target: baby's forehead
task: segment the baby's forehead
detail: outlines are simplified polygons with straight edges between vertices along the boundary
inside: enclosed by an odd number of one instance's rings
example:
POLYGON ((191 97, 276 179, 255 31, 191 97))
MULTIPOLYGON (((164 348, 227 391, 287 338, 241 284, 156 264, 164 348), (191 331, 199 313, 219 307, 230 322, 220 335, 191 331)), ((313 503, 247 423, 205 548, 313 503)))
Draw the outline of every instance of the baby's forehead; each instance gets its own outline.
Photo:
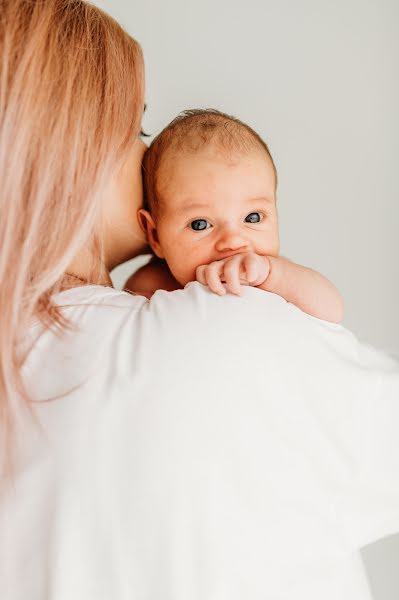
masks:
POLYGON ((211 204, 222 197, 232 196, 236 201, 244 201, 249 198, 266 197, 275 202, 275 181, 272 163, 267 154, 259 149, 250 153, 238 152, 225 153, 216 148, 207 146, 196 152, 181 151, 170 152, 159 173, 158 189, 158 199, 163 209, 169 212, 184 206, 189 201, 195 204, 203 203, 204 198, 211 204))
POLYGON ((238 119, 213 109, 190 109, 179 115, 156 136, 146 152, 143 161, 143 175, 144 193, 147 207, 156 214, 165 200, 164 195, 169 197, 175 193, 179 195, 182 188, 189 191, 195 187, 204 192, 202 182, 206 179, 210 187, 213 181, 215 188, 223 189, 224 184, 241 188, 242 182, 257 183, 257 187, 264 187, 270 195, 275 195, 277 184, 277 173, 272 156, 266 143, 255 130, 238 119), (231 169, 230 173, 226 173, 226 164, 233 167, 238 165, 238 169, 231 169), (251 159, 254 155, 261 157, 261 161, 251 159), (241 163, 246 164, 241 170, 241 163), (201 159, 207 154, 206 160, 201 159))
POLYGON ((164 156, 173 155, 177 156, 184 155, 189 155, 194 156, 202 152, 213 153, 227 158, 244 156, 252 152, 260 151, 266 151, 262 142, 243 127, 234 123, 234 129, 230 131, 229 126, 232 123, 225 123, 224 127, 213 128, 209 131, 203 127, 198 126, 197 128, 192 125, 190 129, 183 134, 178 129, 170 131, 166 137, 163 147, 159 149, 164 156))
POLYGON ((274 170, 274 165, 269 155, 262 147, 255 145, 248 149, 238 148, 224 148, 214 143, 203 144, 197 148, 182 146, 169 147, 160 158, 157 175, 157 186, 159 194, 165 186, 169 186, 176 177, 187 179, 191 168, 195 168, 196 172, 201 171, 203 166, 211 164, 216 168, 234 167, 250 163, 257 159, 257 164, 259 168, 259 158, 266 168, 274 170))
POLYGON ((231 144, 227 145, 220 142, 217 138, 213 138, 204 142, 202 139, 190 139, 183 140, 177 140, 166 147, 158 154, 159 167, 170 166, 180 160, 184 160, 185 162, 196 161, 201 158, 207 157, 223 164, 236 164, 246 161, 251 157, 260 156, 267 158, 272 163, 271 157, 262 146, 254 141, 249 145, 244 146, 231 144))

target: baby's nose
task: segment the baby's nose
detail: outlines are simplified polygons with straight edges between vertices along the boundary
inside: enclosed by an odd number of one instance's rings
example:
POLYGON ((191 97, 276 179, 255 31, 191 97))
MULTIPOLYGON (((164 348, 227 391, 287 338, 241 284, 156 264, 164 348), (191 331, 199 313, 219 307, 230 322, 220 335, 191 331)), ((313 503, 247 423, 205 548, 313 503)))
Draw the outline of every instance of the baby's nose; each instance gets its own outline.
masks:
POLYGON ((249 250, 249 242, 247 238, 243 234, 232 229, 225 229, 221 234, 215 245, 217 252, 225 252, 231 250, 235 251, 240 250, 243 252, 249 250))

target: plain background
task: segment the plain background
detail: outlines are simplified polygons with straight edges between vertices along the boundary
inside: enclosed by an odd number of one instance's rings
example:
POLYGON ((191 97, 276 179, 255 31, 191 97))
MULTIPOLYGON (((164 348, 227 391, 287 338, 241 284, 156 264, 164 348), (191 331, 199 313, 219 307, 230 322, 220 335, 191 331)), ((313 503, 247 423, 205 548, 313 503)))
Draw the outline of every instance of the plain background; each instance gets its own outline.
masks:
MULTIPOLYGON (((213 107, 236 116, 256 129, 269 145, 279 173, 278 204, 282 255, 320 271, 334 282, 343 294, 346 305, 345 325, 360 339, 399 356, 399 240, 398 164, 399 148, 399 3, 395 0, 204 0, 199 3, 188 0, 153 0, 149 3, 127 0, 100 0, 95 3, 116 18, 142 45, 146 62, 147 111, 144 120, 144 130, 155 135, 182 110, 195 107, 213 107)), ((363 552, 376 600, 393 600, 399 598, 399 577, 392 567, 399 564, 399 537, 395 536, 366 548, 363 552)), ((120 286, 134 270, 146 260, 141 257, 116 269, 113 274, 115 285, 120 286)))

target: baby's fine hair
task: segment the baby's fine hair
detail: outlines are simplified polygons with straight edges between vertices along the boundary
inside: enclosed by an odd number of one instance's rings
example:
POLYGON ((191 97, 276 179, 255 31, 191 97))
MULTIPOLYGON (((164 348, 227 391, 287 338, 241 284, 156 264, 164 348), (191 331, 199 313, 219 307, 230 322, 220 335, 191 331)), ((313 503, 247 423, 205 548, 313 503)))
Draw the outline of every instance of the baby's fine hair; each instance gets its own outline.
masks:
POLYGON ((277 186, 277 171, 272 157, 267 145, 263 140, 252 128, 235 117, 213 109, 190 109, 182 112, 156 136, 145 153, 142 165, 144 193, 144 207, 152 214, 154 221, 158 219, 162 202, 159 193, 159 171, 163 160, 169 151, 195 153, 211 142, 217 145, 218 149, 227 155, 238 152, 244 155, 256 149, 264 149, 271 161, 275 176, 276 188, 277 186))

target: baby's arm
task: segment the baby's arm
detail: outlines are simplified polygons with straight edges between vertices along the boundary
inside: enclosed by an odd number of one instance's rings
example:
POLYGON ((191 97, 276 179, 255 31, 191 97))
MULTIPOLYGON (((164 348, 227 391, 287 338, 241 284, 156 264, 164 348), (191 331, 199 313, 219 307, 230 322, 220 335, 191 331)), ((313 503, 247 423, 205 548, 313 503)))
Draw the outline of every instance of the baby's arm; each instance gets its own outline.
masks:
POLYGON ((233 293, 240 295, 241 285, 248 285, 278 294, 304 311, 318 318, 334 322, 340 322, 343 318, 343 300, 339 292, 329 280, 319 273, 309 268, 296 264, 281 256, 260 255, 253 252, 244 252, 229 256, 223 259, 214 261, 208 264, 199 265, 196 270, 196 279, 201 283, 208 286, 211 290, 223 296, 227 291, 223 284, 227 284, 227 288, 233 293))
POLYGON ((154 256, 147 264, 137 270, 126 282, 123 289, 126 289, 136 293, 136 294, 143 295, 150 299, 155 292, 160 289, 168 291, 172 291, 177 289, 181 289, 182 287, 175 279, 171 273, 165 261, 154 256))
POLYGON ((311 269, 292 262, 281 256, 267 256, 270 266, 270 272, 265 282, 257 287, 266 291, 276 293, 297 306, 303 311, 316 317, 325 320, 338 323, 343 320, 344 308, 343 298, 337 289, 326 277, 311 269))

